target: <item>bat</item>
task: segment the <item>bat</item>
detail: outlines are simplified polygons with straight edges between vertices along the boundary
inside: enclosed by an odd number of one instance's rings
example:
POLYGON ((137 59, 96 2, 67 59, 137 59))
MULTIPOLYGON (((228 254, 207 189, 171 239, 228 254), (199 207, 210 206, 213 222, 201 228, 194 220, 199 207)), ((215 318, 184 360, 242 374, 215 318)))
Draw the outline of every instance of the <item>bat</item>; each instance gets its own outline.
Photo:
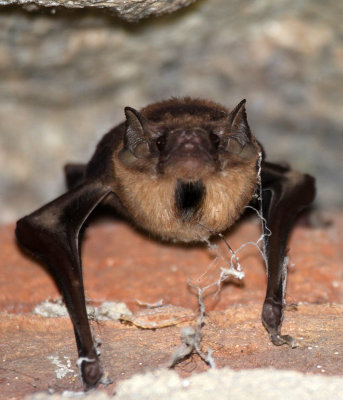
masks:
POLYGON ((170 241, 194 242, 206 240, 212 233, 225 231, 239 218, 246 206, 255 201, 254 194, 259 186, 258 172, 260 167, 260 176, 262 199, 263 231, 271 233, 264 236, 264 249, 267 262, 267 289, 262 311, 262 321, 273 344, 278 345, 287 344, 293 347, 295 343, 291 336, 281 334, 286 274, 284 262, 289 231, 298 212, 313 201, 315 194, 315 181, 313 177, 265 160, 264 150, 251 131, 247 119, 244 99, 231 111, 211 101, 187 98, 173 98, 147 106, 139 111, 129 107, 124 108, 126 120, 103 136, 88 164, 68 164, 65 168, 68 192, 17 222, 16 235, 19 245, 37 258, 50 272, 62 294, 73 324, 77 347, 80 374, 85 390, 94 387, 102 382, 103 370, 91 332, 86 311, 80 245, 80 230, 94 209, 101 204, 109 204, 116 212, 151 235, 170 241))

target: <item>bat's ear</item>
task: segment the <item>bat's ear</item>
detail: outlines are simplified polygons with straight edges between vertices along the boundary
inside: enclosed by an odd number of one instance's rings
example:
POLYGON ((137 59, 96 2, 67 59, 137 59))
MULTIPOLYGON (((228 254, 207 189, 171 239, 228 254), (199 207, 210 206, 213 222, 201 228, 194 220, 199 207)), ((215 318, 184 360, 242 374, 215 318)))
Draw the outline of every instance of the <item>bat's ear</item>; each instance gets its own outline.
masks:
POLYGON ((248 123, 247 118, 245 107, 246 100, 244 98, 231 112, 228 117, 226 126, 225 131, 230 134, 226 138, 227 140, 225 148, 228 153, 236 154, 241 158, 246 160, 250 160, 256 156, 258 150, 254 143, 252 139, 252 134, 248 123))
POLYGON ((124 143, 124 147, 118 154, 119 158, 125 165, 129 166, 133 164, 136 160, 140 158, 144 158, 150 155, 151 153, 149 145, 149 138, 148 134, 149 130, 149 121, 140 113, 136 110, 130 107, 125 108, 126 123, 125 128, 124 143))
POLYGON ((129 149, 131 153, 135 155, 136 158, 143 158, 150 153, 147 137, 146 135, 148 127, 148 122, 145 117, 136 110, 130 107, 125 107, 126 125, 126 130, 125 134, 124 143, 125 147, 129 149))
POLYGON ((227 128, 237 139, 240 143, 244 145, 248 141, 250 141, 252 136, 250 128, 247 119, 246 111, 245 107, 246 101, 244 98, 231 112, 228 117, 228 123, 227 128))

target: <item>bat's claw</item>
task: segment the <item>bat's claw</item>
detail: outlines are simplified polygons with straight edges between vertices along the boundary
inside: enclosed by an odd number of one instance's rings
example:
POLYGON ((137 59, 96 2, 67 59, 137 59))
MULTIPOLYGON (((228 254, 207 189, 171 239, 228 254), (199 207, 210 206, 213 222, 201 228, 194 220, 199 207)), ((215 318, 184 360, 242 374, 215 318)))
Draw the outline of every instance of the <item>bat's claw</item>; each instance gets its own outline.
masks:
POLYGON ((274 345, 279 346, 286 344, 293 348, 297 347, 296 341, 289 335, 281 335, 281 325, 283 314, 283 307, 282 303, 279 303, 270 298, 267 298, 264 303, 262 315, 262 321, 269 334, 271 340, 274 345))
POLYGON ((278 333, 270 333, 270 338, 273 344, 277 346, 280 346, 285 344, 291 346, 289 347, 294 348, 298 346, 298 345, 295 339, 289 335, 282 335, 278 333))
POLYGON ((107 376, 107 374, 104 374, 101 378, 99 382, 101 384, 105 386, 107 386, 114 383, 113 379, 107 376))
POLYGON ((95 387, 102 382, 103 374, 103 370, 100 361, 96 358, 80 357, 77 362, 79 369, 80 376, 84 385, 85 390, 91 389, 95 387))

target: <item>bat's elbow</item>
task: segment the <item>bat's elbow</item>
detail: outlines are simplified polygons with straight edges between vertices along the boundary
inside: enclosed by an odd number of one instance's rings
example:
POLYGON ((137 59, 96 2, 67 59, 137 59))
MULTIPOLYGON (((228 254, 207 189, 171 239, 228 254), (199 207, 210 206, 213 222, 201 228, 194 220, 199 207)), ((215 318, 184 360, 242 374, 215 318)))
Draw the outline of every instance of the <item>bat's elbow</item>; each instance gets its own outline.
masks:
POLYGON ((34 219, 30 214, 18 220, 16 225, 15 234, 17 242, 21 248, 29 252, 33 252, 37 249, 37 244, 39 244, 39 233, 34 219))
POLYGON ((25 247, 26 239, 29 235, 31 229, 31 225, 29 217, 23 217, 17 221, 15 231, 15 236, 17 241, 20 246, 25 247))
POLYGON ((312 203, 314 201, 316 194, 316 179, 312 176, 308 174, 305 174, 304 177, 304 184, 306 188, 306 194, 308 199, 308 203, 312 203))

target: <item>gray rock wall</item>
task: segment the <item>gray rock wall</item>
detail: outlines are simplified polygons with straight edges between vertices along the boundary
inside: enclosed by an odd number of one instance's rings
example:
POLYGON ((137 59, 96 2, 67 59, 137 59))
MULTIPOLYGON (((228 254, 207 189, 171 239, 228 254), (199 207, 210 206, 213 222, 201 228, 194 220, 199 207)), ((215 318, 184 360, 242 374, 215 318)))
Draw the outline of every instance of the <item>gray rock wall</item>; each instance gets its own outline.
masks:
POLYGON ((30 12, 10 6, 0 8, 0 220, 10 221, 34 209, 64 191, 62 167, 67 161, 87 161, 103 133, 123 119, 123 108, 128 105, 138 108, 161 98, 186 95, 210 98, 231 107, 246 97, 250 124, 265 147, 270 160, 289 161, 293 166, 316 176, 318 181, 318 203, 325 207, 341 207, 343 203, 343 132, 343 45, 342 3, 331 0, 282 0, 275 2, 268 0, 243 1, 233 0, 199 0, 193 5, 168 16, 151 18, 135 24, 126 23, 103 11, 68 10, 57 8, 30 12))
POLYGON ((89 8, 104 9, 112 14, 130 22, 135 22, 153 15, 162 15, 166 13, 170 13, 190 4, 196 0, 112 0, 0 0, 0 5, 21 5, 25 10, 32 11, 36 11, 43 7, 55 9, 56 7, 61 8, 76 8, 80 9, 84 8, 89 9, 89 8))

